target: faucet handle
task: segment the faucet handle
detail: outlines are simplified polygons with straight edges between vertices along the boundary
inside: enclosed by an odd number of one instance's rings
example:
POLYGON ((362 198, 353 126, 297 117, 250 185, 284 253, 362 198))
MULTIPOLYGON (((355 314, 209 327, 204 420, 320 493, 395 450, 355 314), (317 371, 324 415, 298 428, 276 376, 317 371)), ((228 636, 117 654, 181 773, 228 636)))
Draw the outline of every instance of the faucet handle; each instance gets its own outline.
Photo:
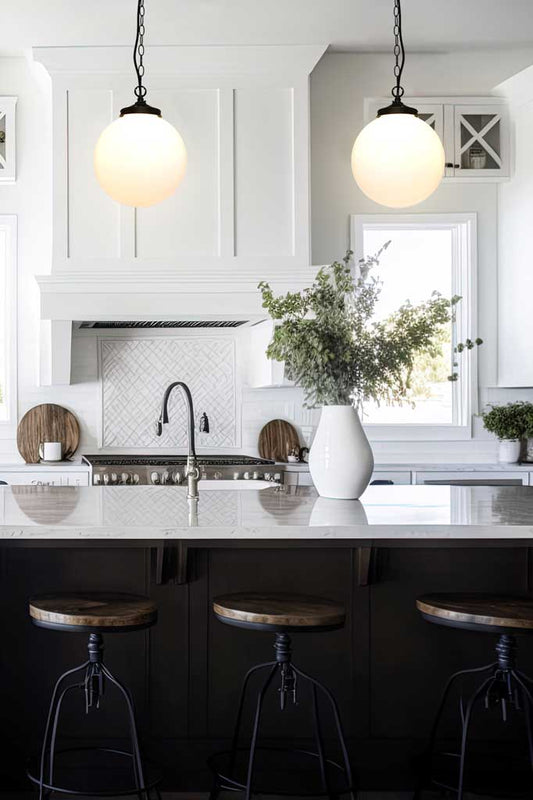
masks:
POLYGON ((162 435, 163 427, 163 425, 161 417, 160 417, 155 424, 155 433, 158 437, 162 435))

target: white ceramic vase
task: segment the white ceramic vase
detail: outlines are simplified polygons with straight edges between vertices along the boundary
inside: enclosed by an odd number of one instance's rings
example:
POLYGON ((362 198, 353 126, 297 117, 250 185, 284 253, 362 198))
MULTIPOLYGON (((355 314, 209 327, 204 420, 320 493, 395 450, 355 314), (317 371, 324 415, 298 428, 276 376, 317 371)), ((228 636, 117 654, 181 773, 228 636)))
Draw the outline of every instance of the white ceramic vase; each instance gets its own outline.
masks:
POLYGON ((521 439, 507 439, 505 440, 500 440, 499 443, 498 462, 502 463, 515 463, 519 460, 521 451, 521 439))
POLYGON ((372 451, 356 410, 351 406, 330 405, 323 407, 319 424, 309 454, 309 468, 316 489, 321 496, 336 499, 358 499, 367 487, 374 467, 374 461, 372 451))

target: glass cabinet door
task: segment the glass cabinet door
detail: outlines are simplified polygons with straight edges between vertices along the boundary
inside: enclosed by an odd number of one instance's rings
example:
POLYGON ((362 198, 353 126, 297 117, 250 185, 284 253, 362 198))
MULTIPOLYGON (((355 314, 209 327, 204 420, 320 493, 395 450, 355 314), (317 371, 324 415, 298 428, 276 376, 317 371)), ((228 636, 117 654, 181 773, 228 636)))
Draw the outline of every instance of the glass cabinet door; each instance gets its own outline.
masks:
POLYGON ((508 139, 508 128, 504 108, 500 106, 458 105, 454 107, 455 133, 455 176, 481 177, 507 176, 509 172, 508 139))
POLYGON ((443 105, 437 105, 421 104, 417 103, 415 98, 409 100, 408 105, 413 105, 418 111, 419 118, 431 126, 436 132, 441 140, 443 141, 443 105))

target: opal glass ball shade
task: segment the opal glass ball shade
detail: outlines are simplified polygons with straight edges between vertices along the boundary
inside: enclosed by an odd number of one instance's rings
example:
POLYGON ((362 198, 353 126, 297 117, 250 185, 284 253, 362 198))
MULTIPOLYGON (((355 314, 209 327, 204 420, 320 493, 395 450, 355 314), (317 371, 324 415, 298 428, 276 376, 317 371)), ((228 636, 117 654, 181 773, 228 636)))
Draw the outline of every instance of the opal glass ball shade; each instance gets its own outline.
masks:
POLYGON ((439 137, 432 127, 412 113, 392 113, 382 115, 365 126, 356 139, 352 150, 351 163, 354 178, 363 193, 379 204, 393 208, 403 208, 418 204, 431 195, 439 185, 443 176, 445 160, 444 150, 439 137))
POLYGON ((158 203, 172 195, 183 178, 186 170, 187 154, 182 137, 173 126, 156 114, 144 113, 127 113, 110 124, 100 135, 94 153, 94 166, 97 179, 103 189, 111 198, 124 205, 139 207, 147 207, 158 203))

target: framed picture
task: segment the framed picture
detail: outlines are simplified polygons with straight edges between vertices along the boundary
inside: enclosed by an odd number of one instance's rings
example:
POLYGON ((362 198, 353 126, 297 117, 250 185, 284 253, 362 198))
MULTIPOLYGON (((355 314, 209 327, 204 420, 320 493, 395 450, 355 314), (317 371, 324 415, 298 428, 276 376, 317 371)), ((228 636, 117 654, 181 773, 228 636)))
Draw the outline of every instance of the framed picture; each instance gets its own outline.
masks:
POLYGON ((17 101, 16 97, 0 97, 0 183, 14 183, 16 180, 16 144, 15 121, 15 110, 17 101))

